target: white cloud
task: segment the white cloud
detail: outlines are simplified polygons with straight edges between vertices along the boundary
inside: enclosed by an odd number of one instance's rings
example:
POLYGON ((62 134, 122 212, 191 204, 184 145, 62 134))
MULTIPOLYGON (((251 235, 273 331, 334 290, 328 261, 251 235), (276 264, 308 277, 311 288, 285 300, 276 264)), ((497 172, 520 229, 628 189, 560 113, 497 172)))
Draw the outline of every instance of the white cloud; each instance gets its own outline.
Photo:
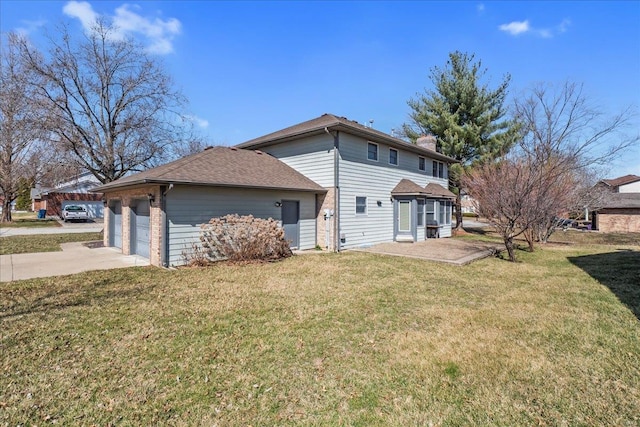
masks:
MULTIPOLYGON (((167 54, 173 52, 173 38, 181 32, 181 22, 173 17, 166 20, 158 18, 149 18, 139 14, 140 7, 124 4, 116 9, 114 16, 107 16, 114 26, 116 30, 114 37, 119 38, 127 36, 142 36, 146 41, 148 51, 157 54, 167 54)), ((63 12, 69 16, 79 19, 86 31, 91 31, 96 21, 100 16, 93 9, 89 2, 72 0, 65 4, 63 12)))
POLYGON ((206 120, 201 118, 194 115, 186 115, 185 118, 193 123, 199 127, 204 129, 209 127, 209 122, 206 120))
POLYGON ((480 14, 482 14, 483 13, 485 9, 485 5, 483 3, 479 3, 476 7, 477 12, 480 14))
POLYGON ((499 26, 499 30, 507 32, 515 36, 530 31, 529 21, 527 20, 519 22, 517 20, 507 24, 503 24, 499 26))
POLYGON ((538 28, 531 26, 528 20, 520 21, 514 21, 507 24, 503 24, 499 26, 499 30, 506 32, 514 36, 518 36, 522 34, 529 33, 542 38, 552 38, 556 35, 566 32, 571 23, 570 19, 565 19, 554 28, 538 28))
POLYGON ((20 34, 25 36, 30 34, 36 31, 40 28, 44 26, 47 22, 46 20, 28 21, 30 20, 23 20, 20 22, 24 25, 15 29, 20 34))

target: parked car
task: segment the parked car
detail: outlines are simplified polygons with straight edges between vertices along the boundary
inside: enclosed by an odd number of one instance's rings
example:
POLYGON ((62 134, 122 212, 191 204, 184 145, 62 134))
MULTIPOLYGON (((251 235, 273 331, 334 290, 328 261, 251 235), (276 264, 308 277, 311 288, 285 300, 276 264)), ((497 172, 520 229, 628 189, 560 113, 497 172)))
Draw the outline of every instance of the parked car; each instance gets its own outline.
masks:
POLYGON ((84 207, 75 205, 68 205, 63 208, 62 213, 62 218, 64 222, 76 220, 86 221, 89 219, 87 211, 84 207))

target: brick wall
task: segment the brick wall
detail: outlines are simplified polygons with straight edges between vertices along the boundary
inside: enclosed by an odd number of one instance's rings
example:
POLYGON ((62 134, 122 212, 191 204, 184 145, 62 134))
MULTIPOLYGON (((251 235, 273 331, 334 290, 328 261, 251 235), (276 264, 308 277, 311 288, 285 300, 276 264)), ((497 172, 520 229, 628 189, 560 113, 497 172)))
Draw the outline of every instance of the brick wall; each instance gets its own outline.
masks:
POLYGON ((597 215, 597 222, 598 230, 602 232, 640 232, 640 209, 601 209, 597 215))
POLYGON ((321 248, 334 251, 335 241, 334 237, 335 233, 335 221, 336 217, 334 211, 334 215, 330 221, 330 240, 328 249, 326 246, 326 222, 324 216, 325 209, 335 210, 335 188, 330 188, 326 194, 317 194, 317 212, 316 225, 317 234, 316 239, 317 243, 321 248))
MULTIPOLYGON (((111 202, 118 199, 122 205, 122 253, 126 255, 131 254, 130 230, 131 218, 131 207, 135 205, 138 200, 148 200, 148 195, 153 194, 155 199, 150 208, 150 260, 151 265, 162 266, 162 243, 163 229, 162 224, 161 201, 160 186, 147 186, 128 190, 110 192, 105 194, 109 209, 111 206, 111 202)), ((105 246, 109 246, 110 220, 110 215, 105 210, 104 229, 104 242, 105 246)))

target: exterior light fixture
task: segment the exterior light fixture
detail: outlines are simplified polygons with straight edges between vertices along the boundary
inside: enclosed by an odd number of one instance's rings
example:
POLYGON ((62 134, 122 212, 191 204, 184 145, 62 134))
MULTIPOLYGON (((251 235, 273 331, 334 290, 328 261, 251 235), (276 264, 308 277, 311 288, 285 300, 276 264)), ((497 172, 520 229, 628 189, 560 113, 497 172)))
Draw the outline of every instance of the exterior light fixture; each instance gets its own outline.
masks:
POLYGON ((153 193, 149 193, 147 196, 150 203, 151 204, 153 204, 155 201, 155 195, 153 193))
POLYGON ((279 201, 276 201, 274 205, 276 206, 274 207, 281 207, 282 205, 283 204, 279 201))

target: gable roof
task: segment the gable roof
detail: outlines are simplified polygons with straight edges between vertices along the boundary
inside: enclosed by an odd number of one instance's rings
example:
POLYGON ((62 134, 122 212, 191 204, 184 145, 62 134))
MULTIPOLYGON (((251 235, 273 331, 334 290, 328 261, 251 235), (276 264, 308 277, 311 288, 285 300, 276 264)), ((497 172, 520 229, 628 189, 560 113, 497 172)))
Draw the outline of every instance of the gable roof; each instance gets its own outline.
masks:
POLYGON ((180 159, 136 174, 125 177, 93 189, 93 191, 103 192, 124 187, 145 184, 183 184, 213 186, 238 187, 293 190, 319 192, 327 192, 324 188, 274 157, 260 151, 245 150, 232 147, 214 147, 180 159))
POLYGON ((631 174, 613 179, 604 179, 600 182, 602 182, 612 187, 619 187, 619 186, 631 183, 638 181, 640 181, 640 176, 639 176, 631 174))
POLYGON ((373 142, 377 142, 386 144, 395 148, 399 148, 448 163, 457 163, 457 160, 437 152, 405 141, 346 118, 327 113, 321 116, 286 128, 245 142, 237 145, 238 148, 258 149, 264 147, 293 140, 302 137, 310 136, 324 133, 328 131, 340 131, 362 137, 373 142))

